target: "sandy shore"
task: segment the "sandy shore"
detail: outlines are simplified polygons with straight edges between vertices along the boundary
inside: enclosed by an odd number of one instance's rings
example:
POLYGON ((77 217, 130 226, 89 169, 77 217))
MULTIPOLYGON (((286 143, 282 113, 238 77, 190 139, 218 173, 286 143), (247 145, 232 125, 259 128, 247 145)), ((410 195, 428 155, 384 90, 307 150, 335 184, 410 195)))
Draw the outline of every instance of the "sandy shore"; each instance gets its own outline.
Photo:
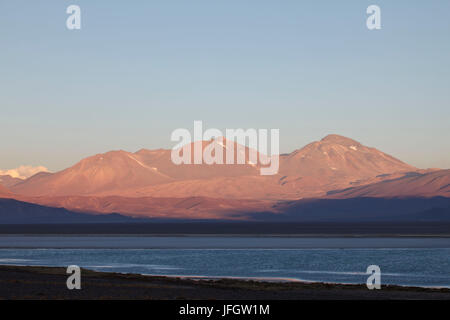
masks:
POLYGON ((212 280, 197 280, 181 278, 164 277, 98 272, 82 269, 82 290, 67 290, 66 285, 67 274, 65 268, 49 267, 0 266, 0 299, 136 299, 171 300, 175 299, 212 300, 239 300, 243 299, 254 300, 311 300, 324 299, 328 300, 383 299, 429 299, 450 300, 450 289, 431 289, 411 287, 389 286, 382 286, 382 290, 368 290, 364 285, 351 285, 295 282, 279 283, 230 279, 212 280))

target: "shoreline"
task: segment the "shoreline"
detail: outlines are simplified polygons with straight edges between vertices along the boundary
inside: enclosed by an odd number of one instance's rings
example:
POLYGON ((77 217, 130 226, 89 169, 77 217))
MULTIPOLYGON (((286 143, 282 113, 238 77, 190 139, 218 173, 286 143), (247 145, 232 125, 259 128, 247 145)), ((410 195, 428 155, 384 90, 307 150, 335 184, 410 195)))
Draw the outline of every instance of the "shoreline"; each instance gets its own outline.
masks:
MULTIPOLYGON (((257 277, 221 276, 189 275, 175 274, 177 275, 163 274, 139 273, 117 272, 112 272, 96 270, 82 267, 81 269, 102 274, 133 275, 154 278, 161 278, 174 279, 198 281, 209 281, 232 280, 248 282, 281 284, 288 283, 313 284, 323 285, 352 286, 360 286, 364 287, 364 284, 359 283, 343 282, 322 281, 310 280, 287 277, 257 277)), ((387 284, 384 286, 412 289, 437 289, 450 290, 450 286, 429 286, 413 285, 391 284, 387 284)), ((4 264, 0 263, 0 268, 5 267, 34 268, 55 268, 59 269, 64 267, 59 266, 39 265, 11 264, 4 264)))
POLYGON ((389 285, 382 285, 382 290, 368 290, 365 285, 357 284, 344 284, 319 282, 297 281, 276 282, 257 279, 242 279, 222 277, 212 279, 203 277, 196 279, 183 276, 162 276, 125 273, 101 272, 83 268, 81 278, 82 290, 67 290, 66 285, 67 276, 65 268, 57 267, 5 265, 0 265, 0 299, 130 299, 183 300, 230 300, 341 300, 390 299, 401 300, 408 299, 425 299, 450 300, 450 288, 435 288, 389 285))
MULTIPOLYGON (((226 276, 204 276, 182 275, 169 275, 147 274, 135 274, 138 275, 153 277, 162 277, 182 279, 195 280, 228 280, 247 281, 251 281, 265 283, 274 283, 278 284, 289 283, 314 284, 330 285, 357 286, 364 286, 364 284, 356 283, 337 282, 308 280, 294 278, 274 277, 248 277, 226 276)), ((450 286, 428 286, 412 285, 390 284, 386 284, 385 286, 404 288, 417 289, 439 289, 450 290, 450 286)), ((119 273, 122 274, 128 274, 126 273, 119 273)))

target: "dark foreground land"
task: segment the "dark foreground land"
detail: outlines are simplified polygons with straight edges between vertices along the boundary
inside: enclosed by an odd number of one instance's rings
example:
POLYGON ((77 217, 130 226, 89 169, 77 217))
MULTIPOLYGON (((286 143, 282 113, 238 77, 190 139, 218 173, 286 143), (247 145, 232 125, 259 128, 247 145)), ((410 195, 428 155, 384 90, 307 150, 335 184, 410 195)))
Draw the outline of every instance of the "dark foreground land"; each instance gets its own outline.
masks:
POLYGON ((137 299, 170 300, 174 299, 225 300, 315 300, 320 299, 345 300, 378 299, 427 299, 450 300, 450 289, 432 289, 392 286, 382 286, 382 290, 368 290, 364 285, 347 285, 291 282, 287 283, 275 283, 239 280, 228 279, 222 280, 196 280, 165 277, 145 276, 139 275, 96 272, 83 269, 82 273, 81 290, 68 290, 66 286, 67 273, 65 268, 42 267, 0 266, 0 299, 137 299))

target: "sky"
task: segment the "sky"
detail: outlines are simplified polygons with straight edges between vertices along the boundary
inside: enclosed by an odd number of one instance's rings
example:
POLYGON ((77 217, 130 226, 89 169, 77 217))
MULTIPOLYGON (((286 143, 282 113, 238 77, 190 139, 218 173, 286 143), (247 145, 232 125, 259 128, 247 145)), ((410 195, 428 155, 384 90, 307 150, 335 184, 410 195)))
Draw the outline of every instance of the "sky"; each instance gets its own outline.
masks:
POLYGON ((171 148, 177 143, 170 141, 171 132, 178 128, 193 130, 193 120, 202 120, 205 128, 233 128, 280 129, 280 152, 290 152, 331 133, 340 134, 381 150, 420 168, 437 167, 450 169, 450 0, 413 1, 347 0, 284 1, 250 0, 80 1, 44 0, 38 1, 0 0, 0 171, 25 166, 45 166, 51 171, 61 170, 92 154, 121 149, 134 152, 142 148, 171 148), (66 29, 66 8, 73 4, 81 7, 81 30, 66 29), (368 30, 366 8, 374 3, 381 8, 381 30, 368 30))

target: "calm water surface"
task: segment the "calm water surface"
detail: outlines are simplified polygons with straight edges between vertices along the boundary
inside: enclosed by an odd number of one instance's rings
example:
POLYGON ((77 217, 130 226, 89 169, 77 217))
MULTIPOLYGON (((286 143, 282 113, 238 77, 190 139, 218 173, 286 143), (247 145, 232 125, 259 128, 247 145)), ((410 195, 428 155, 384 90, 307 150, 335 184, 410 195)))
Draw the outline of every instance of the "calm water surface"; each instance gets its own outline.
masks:
POLYGON ((37 237, 23 236, 0 236, 0 264, 62 266, 75 265, 101 271, 165 275, 172 275, 210 277, 233 277, 315 281, 346 283, 365 283, 367 276, 365 272, 369 265, 379 265, 382 272, 382 283, 406 285, 450 287, 450 239, 442 238, 290 238, 268 237, 151 237, 41 236, 37 237))

